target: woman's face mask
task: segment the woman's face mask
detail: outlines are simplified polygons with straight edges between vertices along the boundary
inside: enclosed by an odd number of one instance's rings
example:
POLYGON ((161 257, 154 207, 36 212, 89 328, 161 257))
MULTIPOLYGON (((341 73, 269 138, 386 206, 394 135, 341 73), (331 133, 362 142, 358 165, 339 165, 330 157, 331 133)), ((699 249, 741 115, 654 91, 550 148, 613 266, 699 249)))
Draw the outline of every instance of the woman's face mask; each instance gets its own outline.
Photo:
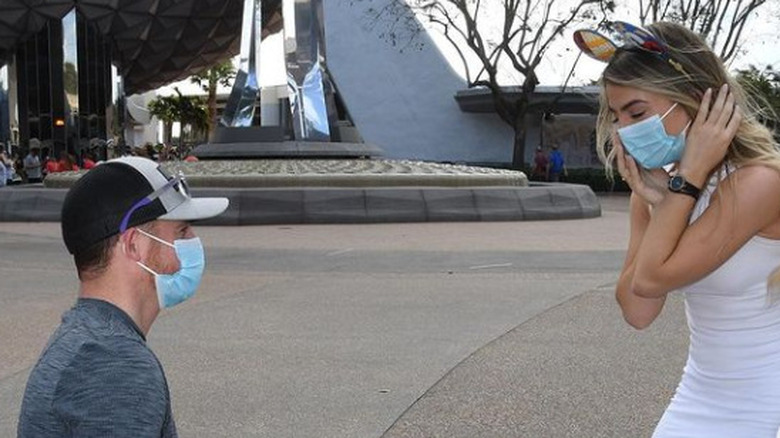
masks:
POLYGON ((160 308, 168 308, 178 304, 188 299, 194 295, 200 283, 205 266, 205 257, 203 247, 199 238, 184 239, 176 240, 172 244, 148 233, 138 229, 140 233, 160 243, 174 248, 181 268, 173 274, 158 274, 141 262, 137 262, 140 267, 155 276, 155 285, 160 308))
POLYGON ((685 145, 685 133, 690 125, 690 121, 679 135, 671 135, 667 134, 662 121, 678 104, 674 104, 662 117, 656 114, 640 122, 618 129, 618 134, 623 145, 628 153, 643 167, 649 169, 660 168, 672 163, 680 161, 682 157, 685 145))

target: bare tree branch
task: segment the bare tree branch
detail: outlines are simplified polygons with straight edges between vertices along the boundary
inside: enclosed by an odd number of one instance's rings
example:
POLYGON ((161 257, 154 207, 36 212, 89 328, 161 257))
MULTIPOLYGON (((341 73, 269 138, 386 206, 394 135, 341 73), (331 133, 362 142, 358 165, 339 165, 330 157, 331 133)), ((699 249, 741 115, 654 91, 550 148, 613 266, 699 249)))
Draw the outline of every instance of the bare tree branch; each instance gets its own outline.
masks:
POLYGON ((727 61, 737 55, 741 46, 740 40, 748 22, 754 16, 754 12, 766 2, 766 0, 636 0, 640 11, 640 20, 644 26, 648 16, 652 16, 654 21, 665 20, 674 21, 684 25, 697 32, 704 37, 713 49, 723 60, 727 61))
MULTIPOLYGON (((403 3, 407 8, 396 6, 395 11, 415 13, 420 18, 440 31, 448 43, 453 47, 465 70, 468 87, 483 87, 490 92, 497 115, 515 130, 514 149, 514 164, 521 165, 524 159, 525 117, 529 110, 529 97, 539 83, 537 71, 552 44, 563 35, 564 31, 576 23, 599 26, 606 21, 607 13, 614 9, 614 1, 608 0, 394 0, 390 3, 403 3), (522 93, 505 88, 500 82, 499 72, 508 68, 522 76, 518 82, 522 93)), ((565 78, 564 86, 568 86, 573 70, 565 78)))

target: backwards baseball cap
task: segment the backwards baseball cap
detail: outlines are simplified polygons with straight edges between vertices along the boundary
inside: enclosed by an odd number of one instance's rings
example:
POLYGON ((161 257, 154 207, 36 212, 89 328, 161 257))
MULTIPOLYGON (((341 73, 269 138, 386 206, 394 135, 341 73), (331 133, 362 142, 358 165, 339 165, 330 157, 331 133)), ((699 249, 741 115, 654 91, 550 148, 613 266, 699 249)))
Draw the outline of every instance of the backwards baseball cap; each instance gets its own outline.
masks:
POLYGON ((184 176, 171 176, 164 172, 157 162, 142 157, 123 157, 105 162, 92 169, 79 179, 68 192, 62 207, 61 222, 63 238, 68 251, 75 255, 109 237, 123 233, 126 229, 155 220, 170 220, 191 221, 211 218, 225 211, 229 203, 227 198, 191 198, 184 176))

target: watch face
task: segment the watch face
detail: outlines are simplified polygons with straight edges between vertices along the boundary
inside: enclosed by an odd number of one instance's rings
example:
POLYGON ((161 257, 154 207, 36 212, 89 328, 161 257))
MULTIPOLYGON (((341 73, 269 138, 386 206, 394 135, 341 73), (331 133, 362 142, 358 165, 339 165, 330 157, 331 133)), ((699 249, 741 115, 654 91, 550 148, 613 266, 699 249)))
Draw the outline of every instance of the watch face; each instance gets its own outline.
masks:
POLYGON ((669 185, 670 189, 675 190, 679 190, 683 187, 684 183, 684 179, 679 176, 675 176, 670 179, 669 185))

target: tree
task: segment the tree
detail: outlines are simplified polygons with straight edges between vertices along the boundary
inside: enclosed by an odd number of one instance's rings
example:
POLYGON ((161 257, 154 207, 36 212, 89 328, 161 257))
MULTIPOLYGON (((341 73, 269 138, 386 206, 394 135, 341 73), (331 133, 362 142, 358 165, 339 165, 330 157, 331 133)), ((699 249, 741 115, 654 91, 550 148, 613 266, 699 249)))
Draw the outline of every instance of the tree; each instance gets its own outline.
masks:
POLYGON ((642 26, 657 21, 671 21, 679 23, 697 32, 705 38, 716 53, 725 61, 732 59, 741 50, 741 35, 747 23, 756 16, 759 8, 766 3, 766 0, 739 0, 735 1, 719 0, 636 0, 640 17, 640 22, 642 26))
POLYGON ((171 144, 172 134, 172 127, 174 122, 179 120, 180 116, 177 96, 159 96, 149 102, 148 107, 151 114, 159 120, 163 122, 163 142, 167 144, 171 144))
POLYGON ((780 126, 780 73, 772 68, 772 66, 768 66, 761 70, 752 65, 748 68, 737 72, 737 80, 741 82, 751 96, 759 103, 763 112, 760 117, 766 125, 775 130, 777 136, 777 130, 780 126))
POLYGON ((482 0, 408 0, 404 1, 391 1, 378 10, 370 10, 371 20, 378 23, 389 16, 389 28, 382 35, 394 45, 403 43, 406 48, 419 30, 415 15, 439 30, 459 56, 466 74, 467 88, 483 87, 489 90, 498 116, 514 129, 513 168, 523 168, 525 164, 526 115, 532 110, 543 112, 548 108, 532 108, 528 98, 539 83, 537 71, 553 42, 563 35, 565 30, 575 25, 597 26, 605 21, 607 13, 614 9, 614 2, 602 0, 549 0, 538 2, 527 0, 502 0, 500 7, 497 2, 491 1, 489 9, 482 0), (505 87, 500 73, 504 70, 510 70, 521 77, 518 93, 505 87), (405 34, 412 35, 404 44, 405 34))
POLYGON ((208 93, 207 102, 208 111, 207 138, 211 138, 216 125, 217 113, 216 108, 217 86, 221 85, 226 87, 230 86, 231 82, 235 77, 236 71, 230 58, 202 72, 191 77, 191 82, 200 86, 204 91, 208 93))
POLYGON ((182 96, 179 92, 178 101, 180 118, 179 118, 182 128, 180 139, 180 147, 186 140, 191 142, 205 139, 209 128, 208 124, 209 116, 205 103, 202 98, 195 96, 182 96))
POLYGON ((208 126, 208 113, 204 106, 202 99, 196 96, 184 96, 177 87, 175 89, 176 95, 166 96, 159 96, 147 104, 151 114, 163 122, 163 143, 170 144, 172 140, 172 127, 174 122, 179 122, 181 126, 181 134, 179 138, 179 144, 181 147, 183 141, 185 132, 189 131, 202 132, 206 130, 208 126))

